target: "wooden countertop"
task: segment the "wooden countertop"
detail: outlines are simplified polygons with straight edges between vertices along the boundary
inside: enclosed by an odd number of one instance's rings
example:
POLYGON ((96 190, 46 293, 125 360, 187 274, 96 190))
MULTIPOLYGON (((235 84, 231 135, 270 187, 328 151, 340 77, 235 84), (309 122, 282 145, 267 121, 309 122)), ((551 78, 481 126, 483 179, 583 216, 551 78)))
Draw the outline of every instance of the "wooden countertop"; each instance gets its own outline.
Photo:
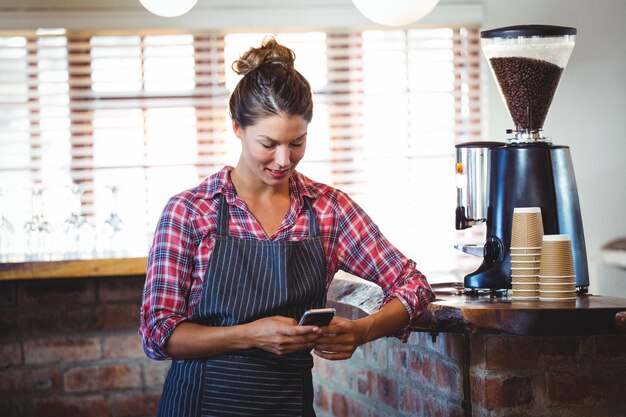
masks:
POLYGON ((499 297, 462 295, 454 296, 446 295, 431 304, 419 327, 441 331, 496 332, 523 335, 535 334, 542 335, 610 334, 618 332, 615 321, 617 312, 626 311, 626 299, 622 298, 580 294, 575 301, 528 301, 512 300, 504 296, 499 297))
MULTIPOLYGON (((567 335, 612 334, 620 332, 616 324, 616 313, 626 310, 626 299, 585 294, 578 296, 577 300, 556 302, 548 301, 527 301, 511 300, 505 295, 498 296, 437 293, 437 300, 429 305, 428 309, 423 313, 415 327, 416 331, 441 332, 495 333, 503 333, 521 335, 567 335)), ((337 305, 340 314, 346 305, 358 308, 365 315, 376 311, 382 299, 382 290, 373 285, 349 277, 334 279, 329 290, 329 302, 337 305)))
POLYGON ((100 259, 78 260, 63 260, 55 261, 0 263, 0 281, 34 279, 77 278, 88 278, 95 277, 144 275, 146 271, 147 261, 147 257, 137 257, 133 258, 120 258, 100 259))

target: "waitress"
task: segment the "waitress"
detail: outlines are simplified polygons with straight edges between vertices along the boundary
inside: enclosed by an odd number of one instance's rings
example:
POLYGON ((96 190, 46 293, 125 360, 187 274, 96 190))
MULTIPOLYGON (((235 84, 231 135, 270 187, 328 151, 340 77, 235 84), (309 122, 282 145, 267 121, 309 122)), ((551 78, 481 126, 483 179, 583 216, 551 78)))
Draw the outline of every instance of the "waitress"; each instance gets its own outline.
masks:
POLYGON ((391 245, 364 211, 344 192, 314 181, 295 170, 306 151, 308 126, 312 118, 313 101, 309 83, 294 67, 295 53, 270 37, 258 48, 252 48, 233 64, 234 71, 243 76, 231 96, 229 105, 234 133, 241 140, 242 150, 236 167, 227 166, 198 185, 171 198, 160 217, 150 253, 141 314, 141 334, 146 355, 157 360, 172 359, 172 365, 167 376, 158 409, 158 416, 314 416, 311 371, 313 364, 310 352, 329 360, 349 359, 358 346, 390 334, 406 340, 410 323, 434 296, 424 276, 415 268, 415 264, 391 245), (297 326, 297 320, 307 309, 324 307, 330 281, 340 269, 378 284, 386 294, 380 311, 356 321, 335 317, 329 326, 297 326))

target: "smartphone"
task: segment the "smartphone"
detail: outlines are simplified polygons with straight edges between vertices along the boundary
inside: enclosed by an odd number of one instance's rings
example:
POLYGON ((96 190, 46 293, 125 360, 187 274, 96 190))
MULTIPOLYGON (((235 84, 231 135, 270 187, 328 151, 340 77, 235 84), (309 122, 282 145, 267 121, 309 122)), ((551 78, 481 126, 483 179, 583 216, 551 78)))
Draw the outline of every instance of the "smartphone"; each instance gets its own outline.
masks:
POLYGON ((319 309, 312 309, 305 312, 302 316, 298 324, 302 326, 306 325, 323 326, 329 325, 336 312, 335 308, 321 308, 319 309))

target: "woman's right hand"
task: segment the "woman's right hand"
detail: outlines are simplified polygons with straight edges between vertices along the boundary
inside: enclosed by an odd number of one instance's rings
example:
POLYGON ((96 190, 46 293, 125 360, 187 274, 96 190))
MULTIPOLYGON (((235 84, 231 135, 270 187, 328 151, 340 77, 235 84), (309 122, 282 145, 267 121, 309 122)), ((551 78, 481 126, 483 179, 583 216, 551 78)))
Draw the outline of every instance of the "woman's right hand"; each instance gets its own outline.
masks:
POLYGON ((298 326, 295 319, 281 316, 273 316, 257 320, 248 324, 251 343, 256 347, 278 355, 285 355, 297 351, 306 349, 311 350, 315 346, 315 342, 322 336, 322 330, 317 326, 298 326))

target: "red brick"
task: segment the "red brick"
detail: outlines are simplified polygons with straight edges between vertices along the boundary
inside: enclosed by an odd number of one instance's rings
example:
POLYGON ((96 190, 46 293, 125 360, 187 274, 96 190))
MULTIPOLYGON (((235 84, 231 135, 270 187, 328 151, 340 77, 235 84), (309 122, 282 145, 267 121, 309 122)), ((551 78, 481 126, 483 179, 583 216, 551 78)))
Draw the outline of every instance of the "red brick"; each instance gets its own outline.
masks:
POLYGON ((430 397, 424 399, 423 412, 424 417, 464 417, 465 413, 459 403, 449 403, 443 402, 436 397, 430 397))
POLYGON ((315 403, 319 408, 320 410, 325 411, 330 411, 330 403, 329 394, 326 388, 322 385, 318 384, 314 384, 315 390, 315 403))
POLYGON ((384 403, 392 407, 397 408, 398 400, 398 392, 397 381, 382 375, 378 375, 377 380, 377 389, 378 399, 384 403))
POLYGON ((156 413, 160 396, 160 392, 140 392, 138 393, 131 393, 117 394, 112 397, 112 407, 114 411, 114 415, 118 417, 151 416, 156 415, 156 413))
POLYGON ((30 399, 15 397, 17 396, 6 396, 0 395, 0 415, 3 417, 22 417, 31 415, 31 408, 30 399))
POLYGON ((463 335, 456 333, 444 333, 439 336, 443 338, 444 348, 445 354, 452 360, 458 362, 463 362, 463 335))
POLYGON ((83 392, 117 389, 141 387, 141 368, 137 365, 109 365, 111 366, 91 367, 79 367, 73 368, 66 372, 64 376, 64 385, 67 392, 83 392))
POLYGON ((139 306, 141 301, 145 277, 125 277, 121 278, 108 278, 99 280, 99 299, 105 303, 116 302, 132 302, 139 306))
POLYGON ((83 417, 87 416, 92 417, 108 417, 112 415, 109 404, 103 396, 59 396, 52 398, 35 399, 34 404, 34 417, 83 417))
POLYGON ((471 378, 471 394, 472 402, 476 403, 485 408, 490 409, 513 407, 520 405, 530 404, 534 398, 531 379, 524 377, 489 375, 485 377, 474 375, 471 378))
POLYGON ((367 406, 352 398, 348 398, 349 410, 351 417, 367 417, 371 416, 370 410, 367 406))
POLYGON ((136 334, 130 335, 121 335, 107 336, 104 341, 103 350, 103 354, 104 358, 144 358, 145 354, 143 350, 140 336, 136 334))
POLYGON ((352 381, 355 379, 353 362, 349 361, 327 361, 327 373, 329 374, 329 378, 336 384, 340 386, 348 388, 355 387, 356 383, 352 381))
POLYGON ((586 368, 579 368, 574 372, 549 372, 546 376, 546 395, 548 400, 555 405, 606 405, 606 406, 619 404, 626 405, 626 367, 622 366, 608 369, 586 368))
POLYGON ((90 280, 64 279, 58 280, 43 280, 26 282, 18 288, 18 301, 26 305, 58 304, 67 305, 73 305, 77 303, 93 303, 95 300, 95 286, 94 281, 90 280))
POLYGON ((15 339, 21 336, 24 331, 24 329, 20 326, 18 317, 20 316, 13 311, 3 312, 0 316, 0 340, 6 341, 15 339))
POLYGON ((481 369, 485 369, 486 365, 486 343, 488 335, 480 334, 470 335, 470 362, 472 365, 481 369))
POLYGON ((428 355, 420 353, 416 351, 410 351, 409 354, 409 368, 410 372, 409 374, 409 378, 416 381, 432 385, 433 377, 432 364, 428 355))
POLYGON ((485 364, 485 369, 490 370, 521 369, 529 369, 547 366, 576 363, 581 357, 581 338, 577 337, 532 336, 489 336, 486 341, 485 364))
POLYGON ((56 369, 51 369, 44 368, 40 369, 13 369, 0 371, 0 393, 18 393, 23 394, 30 393, 53 392, 61 390, 61 373, 56 369))
POLYGON ((393 343, 389 343, 388 349, 389 365, 389 370, 400 376, 405 375, 409 367, 408 364, 408 349, 400 344, 393 343))
POLYGON ((17 302, 17 283, 3 282, 0 285, 0 307, 9 307, 14 308, 17 302))
POLYGON ((349 412, 349 408, 347 400, 344 396, 338 393, 332 393, 332 406, 331 406, 333 417, 352 417, 349 412))
POLYGON ((452 394, 453 398, 461 398, 461 388, 462 384, 461 377, 461 373, 459 369, 456 365, 439 360, 435 364, 437 386, 439 389, 452 394))
POLYGON ((402 387, 400 395, 400 410, 413 416, 420 416, 424 414, 422 410, 424 402, 429 400, 430 397, 425 395, 419 388, 415 389, 410 386, 406 385, 402 387))
POLYGON ((626 359, 626 335, 608 335, 604 336, 597 336, 593 338, 595 359, 596 361, 606 363, 607 361, 612 362, 618 362, 623 363, 626 359))
POLYGON ((378 340, 364 345, 364 358, 367 364, 373 367, 373 368, 382 370, 387 368, 387 351, 384 339, 383 340, 378 340))
POLYGON ((133 304, 124 304, 118 305, 114 304, 105 306, 104 313, 104 326, 103 330, 109 331, 124 330, 131 330, 136 331, 139 325, 139 309, 137 305, 133 304))
POLYGON ((44 339, 24 341, 24 360, 26 364, 37 364, 72 361, 70 362, 98 359, 101 355, 99 340, 91 337, 86 339, 44 339))
POLYGON ((0 345, 0 368, 11 366, 18 365, 22 363, 22 355, 20 345, 19 343, 8 343, 0 345))
POLYGON ((171 361, 160 361, 146 360, 143 365, 144 379, 146 387, 162 387, 166 377, 168 371, 171 365, 171 361))
POLYGON ((424 416, 431 417, 449 417, 446 412, 447 410, 445 406, 438 401, 436 397, 431 396, 425 400, 423 405, 423 409, 424 416))
POLYGON ((321 378, 328 379, 332 379, 334 373, 330 361, 320 358, 314 355, 314 365, 313 372, 321 378))
POLYGON ((373 382, 374 376, 373 372, 369 370, 359 369, 358 368, 353 372, 356 372, 357 388, 358 393, 369 397, 373 395, 373 382))
POLYGON ((105 310, 103 306, 89 305, 91 306, 74 306, 66 311, 64 314, 64 327, 66 331, 79 332, 85 332, 102 331, 104 328, 105 310))
POLYGON ((43 306, 43 308, 32 309, 28 311, 20 312, 17 318, 17 334, 24 336, 55 335, 61 334, 63 331, 63 323, 61 311, 56 308, 53 309, 43 306))

